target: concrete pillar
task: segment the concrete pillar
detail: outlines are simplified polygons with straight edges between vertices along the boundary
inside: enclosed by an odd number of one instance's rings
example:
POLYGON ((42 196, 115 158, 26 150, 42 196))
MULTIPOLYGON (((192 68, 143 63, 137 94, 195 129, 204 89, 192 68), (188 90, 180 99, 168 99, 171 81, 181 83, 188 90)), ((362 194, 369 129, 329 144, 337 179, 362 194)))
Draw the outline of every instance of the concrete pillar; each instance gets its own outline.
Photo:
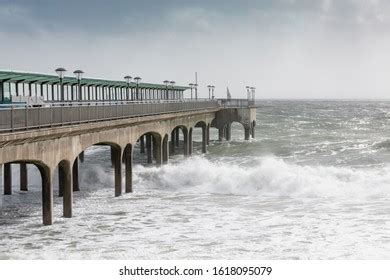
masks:
POLYGON ((74 162, 72 170, 73 178, 73 191, 80 191, 79 184, 79 161, 78 157, 77 157, 74 162))
POLYGON ((115 174, 115 197, 121 196, 122 194, 122 172, 121 167, 122 169, 121 156, 121 149, 117 147, 113 147, 113 152, 114 150, 113 157, 114 166, 115 174))
POLYGON ((28 191, 28 181, 27 164, 25 163, 21 163, 20 166, 20 190, 23 191, 28 191))
POLYGON ((208 123, 207 128, 207 139, 206 137, 207 141, 207 145, 211 144, 210 143, 210 126, 208 123))
POLYGON ((68 162, 64 162, 60 164, 58 168, 59 170, 59 184, 60 194, 63 198, 63 216, 67 218, 71 218, 72 216, 73 195, 72 176, 72 171, 71 164, 68 162))
POLYGON ((193 152, 193 139, 192 134, 193 130, 191 127, 189 132, 188 139, 188 154, 191 156, 193 152))
POLYGON ((231 141, 231 123, 228 123, 226 127, 226 139, 227 141, 231 141))
POLYGON ((175 143, 176 147, 179 147, 180 141, 179 139, 180 135, 180 128, 176 128, 175 137, 175 143))
POLYGON ((163 159, 163 164, 167 164, 169 160, 169 142, 168 138, 170 137, 166 136, 164 139, 162 147, 163 159))
POLYGON ((152 137, 152 145, 153 155, 153 159, 157 160, 155 159, 157 159, 158 144, 155 138, 156 137, 152 137))
POLYGON ((132 171, 133 159, 133 155, 132 146, 130 145, 129 144, 125 150, 125 156, 124 154, 125 163, 125 192, 128 193, 129 193, 133 192, 132 183, 132 171))
POLYGON ((245 140, 249 140, 250 138, 250 128, 246 127, 245 127, 245 140))
POLYGON ((147 159, 147 163, 150 164, 153 162, 152 157, 152 135, 148 134, 146 136, 146 145, 147 159))
POLYGON ((252 138, 255 138, 255 127, 256 126, 252 125, 252 130, 251 128, 252 131, 251 132, 252 138))
POLYGON ((202 128, 202 153, 206 153, 207 151, 207 127, 205 126, 203 127, 202 128))
POLYGON ((158 166, 162 165, 163 161, 163 156, 162 141, 160 140, 156 141, 153 141, 156 143, 155 146, 156 159, 156 163, 158 166))
POLYGON ((224 128, 219 128, 218 131, 219 141, 222 141, 224 137, 224 128))
POLYGON ((189 134, 188 130, 183 130, 183 137, 184 135, 183 140, 184 138, 183 142, 184 156, 188 157, 189 155, 189 139, 188 134, 189 134))
POLYGON ((84 151, 79 154, 79 159, 81 163, 83 163, 85 158, 84 151))
POLYGON ((11 163, 7 163, 5 164, 4 165, 4 195, 11 195, 12 193, 12 172, 11 163))
POLYGON ((53 197, 52 176, 52 172, 50 168, 47 168, 39 167, 42 179, 42 194, 43 216, 43 224, 46 225, 52 225, 53 223, 53 197))
POLYGON ((170 151, 172 154, 175 153, 175 138, 176 140, 175 132, 175 128, 171 133, 171 140, 170 151))
POLYGON ((143 134, 140 138, 140 153, 145 153, 145 143, 144 136, 143 134))
POLYGON ((111 167, 114 167, 115 165, 114 159, 115 155, 113 154, 115 154, 114 147, 110 146, 111 163, 111 167))

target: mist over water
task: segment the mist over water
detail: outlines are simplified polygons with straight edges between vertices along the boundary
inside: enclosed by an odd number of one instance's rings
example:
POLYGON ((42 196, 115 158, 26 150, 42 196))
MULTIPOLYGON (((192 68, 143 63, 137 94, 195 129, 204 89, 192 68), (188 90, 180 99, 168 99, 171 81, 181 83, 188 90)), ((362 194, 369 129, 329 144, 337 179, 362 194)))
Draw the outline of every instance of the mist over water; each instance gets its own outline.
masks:
MULTIPOLYGON (((350 101, 261 101, 257 112, 256 140, 244 141, 244 129, 238 124, 233 124, 233 138, 231 142, 217 141, 217 131, 212 129, 211 144, 207 155, 200 154, 200 146, 195 142, 195 156, 186 160, 182 155, 173 156, 169 164, 160 168, 144 165, 142 156, 135 154, 136 165, 134 169, 134 193, 114 198, 113 171, 110 166, 109 151, 103 147, 94 147, 87 150, 84 163, 80 164, 81 191, 74 193, 74 219, 62 218, 62 198, 58 198, 58 185, 54 185, 55 225, 47 227, 41 226, 41 201, 40 180, 36 168, 29 168, 29 193, 18 192, 18 169, 14 168, 14 195, 2 197, 0 228, 0 259, 26 259, 47 258, 62 259, 191 259, 208 259, 212 258, 231 259, 369 259, 390 258, 390 102, 350 101)), ((200 131, 195 130, 195 140, 200 140, 200 131)))

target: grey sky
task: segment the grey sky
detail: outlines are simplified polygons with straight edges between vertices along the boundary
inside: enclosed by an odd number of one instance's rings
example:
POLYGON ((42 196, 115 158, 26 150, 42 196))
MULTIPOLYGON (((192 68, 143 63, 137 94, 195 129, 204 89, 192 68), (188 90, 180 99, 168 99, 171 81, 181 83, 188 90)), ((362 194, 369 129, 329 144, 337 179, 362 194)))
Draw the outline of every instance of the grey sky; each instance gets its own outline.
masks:
POLYGON ((256 85, 259 98, 389 98, 390 89, 390 40, 390 1, 384 0, 283 0, 235 1, 231 0, 197 1, 139 1, 69 0, 65 1, 49 0, 0 0, 0 68, 44 72, 50 72, 58 66, 63 66, 70 71, 81 67, 89 76, 116 79, 121 79, 125 74, 140 75, 145 81, 158 82, 167 79, 173 79, 182 84, 192 83, 195 70, 199 72, 199 82, 206 94, 205 85, 215 83, 218 96, 224 96, 228 85, 234 97, 243 97, 245 84, 256 85))

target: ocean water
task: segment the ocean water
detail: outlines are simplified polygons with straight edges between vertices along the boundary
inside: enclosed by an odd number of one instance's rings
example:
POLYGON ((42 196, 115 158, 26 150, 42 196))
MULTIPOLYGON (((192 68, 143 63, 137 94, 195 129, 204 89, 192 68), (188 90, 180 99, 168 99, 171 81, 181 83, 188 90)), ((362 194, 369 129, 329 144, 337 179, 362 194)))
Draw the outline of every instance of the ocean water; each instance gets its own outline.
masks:
MULTIPOLYGON (((30 191, 26 193, 17 191, 17 168, 15 168, 14 196, 2 196, 0 228, 0 259, 272 259, 390 259, 390 101, 269 101, 260 101, 257 113, 256 139, 245 141, 243 128, 238 124, 233 124, 233 138, 231 142, 217 141, 217 131, 212 129, 211 141, 207 155, 201 155, 199 143, 195 143, 195 155, 187 160, 181 155, 172 156, 170 164, 160 168, 145 165, 141 155, 136 155, 137 164, 134 171, 134 192, 114 199, 113 171, 109 165, 109 151, 102 146, 86 150, 85 162, 80 165, 81 191, 74 194, 74 218, 68 219, 62 218, 62 199, 58 197, 58 186, 55 184, 55 225, 46 227, 41 225, 41 202, 40 179, 34 167, 29 168, 30 191)), ((195 131, 195 140, 200 140, 200 131, 195 131)))

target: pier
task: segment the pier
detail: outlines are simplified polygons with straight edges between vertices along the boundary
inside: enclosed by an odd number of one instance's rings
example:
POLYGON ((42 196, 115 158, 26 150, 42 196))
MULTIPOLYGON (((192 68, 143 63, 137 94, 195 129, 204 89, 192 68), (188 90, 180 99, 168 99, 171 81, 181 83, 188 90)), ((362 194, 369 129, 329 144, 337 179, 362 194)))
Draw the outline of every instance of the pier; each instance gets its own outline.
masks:
POLYGON ((115 176, 115 184, 113 192, 115 196, 133 192, 133 150, 136 144, 140 145, 141 151, 146 154, 148 163, 158 165, 167 164, 171 153, 177 148, 181 134, 184 156, 191 156, 193 152, 193 133, 196 128, 202 130, 202 152, 206 154, 210 139, 210 128, 218 129, 219 140, 231 140, 231 123, 238 122, 244 126, 244 138, 248 140, 255 135, 256 108, 254 98, 242 99, 216 99, 211 96, 207 99, 198 98, 197 88, 177 85, 171 81, 166 81, 162 84, 141 83, 141 78, 135 77, 133 83, 128 75, 124 81, 117 81, 83 78, 75 70, 76 78, 43 74, 0 71, 0 166, 4 195, 12 195, 12 165, 20 165, 20 190, 28 191, 27 165, 36 165, 42 178, 42 203, 43 225, 53 225, 53 182, 54 172, 58 169, 59 181, 59 195, 63 197, 63 217, 72 218, 73 192, 82 190, 79 185, 79 161, 83 161, 85 149, 100 144, 111 148, 111 160, 115 176), (191 90, 190 98, 185 97, 185 92, 191 90), (122 176, 124 172, 125 183, 123 188, 122 176))

